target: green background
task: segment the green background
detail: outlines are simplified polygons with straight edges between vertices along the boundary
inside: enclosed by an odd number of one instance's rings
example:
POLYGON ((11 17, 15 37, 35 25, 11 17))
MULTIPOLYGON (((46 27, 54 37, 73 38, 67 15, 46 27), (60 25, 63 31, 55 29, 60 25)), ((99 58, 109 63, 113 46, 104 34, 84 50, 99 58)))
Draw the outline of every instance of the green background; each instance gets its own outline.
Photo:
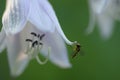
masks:
MULTIPOLYGON (((35 61, 37 60, 32 60, 28 66, 25 70, 23 74, 16 78, 12 78, 10 75, 8 64, 8 58, 7 60, 6 50, 1 53, 3 54, 0 54, 0 80, 120 80, 120 34, 119 36, 120 32, 120 23, 116 21, 116 25, 113 34, 109 40, 104 41, 100 36, 98 28, 96 27, 93 33, 89 35, 85 35, 85 30, 88 26, 89 16, 88 1, 86 0, 50 0, 50 1, 54 8, 59 20, 63 30, 68 38, 73 41, 75 40, 79 41, 82 46, 81 50, 81 54, 82 53, 86 54, 83 56, 78 55, 76 58, 72 59, 71 56, 72 51, 71 47, 68 46, 69 58, 73 66, 71 69, 62 69, 56 66, 50 62, 44 65, 40 65, 35 61)), ((0 0, 0 24, 2 28, 1 18, 5 7, 5 0, 0 0)))

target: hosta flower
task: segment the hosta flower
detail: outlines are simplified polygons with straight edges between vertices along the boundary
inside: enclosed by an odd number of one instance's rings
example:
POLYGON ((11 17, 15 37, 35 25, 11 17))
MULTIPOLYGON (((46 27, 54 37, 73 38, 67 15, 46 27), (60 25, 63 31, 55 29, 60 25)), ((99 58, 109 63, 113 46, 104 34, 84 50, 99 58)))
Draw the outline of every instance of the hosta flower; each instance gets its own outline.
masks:
POLYGON ((93 30, 95 26, 96 21, 98 23, 98 27, 100 30, 101 35, 104 39, 108 39, 112 34, 114 28, 113 27, 115 26, 114 23, 115 20, 120 20, 120 0, 89 0, 90 13, 90 17, 89 26, 87 30, 88 33, 91 33, 93 30))
POLYGON ((28 64, 31 59, 36 59, 40 64, 44 64, 46 61, 45 62, 41 62, 38 55, 40 53, 48 59, 53 63, 58 66, 62 68, 67 68, 71 67, 71 65, 68 59, 67 52, 66 48, 64 43, 66 42, 69 45, 76 45, 76 42, 72 42, 67 39, 62 30, 53 9, 48 1, 49 0, 7 0, 7 4, 6 9, 3 16, 2 20, 3 26, 0 35, 0 51, 1 51, 7 47, 9 65, 10 65, 11 74, 14 76, 19 76, 24 70, 28 64))

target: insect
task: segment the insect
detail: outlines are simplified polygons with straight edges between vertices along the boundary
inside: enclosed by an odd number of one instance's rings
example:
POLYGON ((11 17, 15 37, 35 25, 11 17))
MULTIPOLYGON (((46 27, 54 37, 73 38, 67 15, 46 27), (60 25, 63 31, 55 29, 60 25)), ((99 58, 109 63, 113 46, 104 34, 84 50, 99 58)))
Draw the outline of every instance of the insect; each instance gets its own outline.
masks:
POLYGON ((72 58, 76 57, 79 52, 80 52, 81 46, 78 42, 75 47, 74 52, 72 56, 72 58))
POLYGON ((41 34, 36 34, 35 32, 31 32, 31 36, 32 34, 33 36, 38 38, 38 40, 35 40, 35 41, 31 39, 26 39, 27 42, 31 42, 32 43, 32 47, 34 47, 36 45, 44 45, 42 44, 44 43, 40 42, 43 38, 45 35, 46 34, 39 35, 41 34))

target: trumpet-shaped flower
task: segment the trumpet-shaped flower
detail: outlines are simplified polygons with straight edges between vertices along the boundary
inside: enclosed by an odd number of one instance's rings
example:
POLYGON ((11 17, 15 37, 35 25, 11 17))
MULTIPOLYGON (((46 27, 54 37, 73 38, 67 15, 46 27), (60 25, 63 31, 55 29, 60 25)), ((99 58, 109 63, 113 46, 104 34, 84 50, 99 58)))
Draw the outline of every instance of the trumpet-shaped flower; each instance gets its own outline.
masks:
POLYGON ((90 14, 89 27, 88 25, 87 33, 91 33, 93 30, 95 26, 95 22, 99 23, 98 24, 98 26, 100 30, 101 35, 104 39, 108 39, 112 34, 114 27, 113 29, 114 25, 114 21, 116 20, 120 20, 120 0, 89 0, 90 14))
POLYGON ((35 58, 40 64, 44 64, 47 60, 48 59, 53 63, 58 66, 62 68, 67 68, 71 67, 71 65, 68 59, 67 52, 65 45, 65 41, 68 45, 72 45, 76 44, 76 42, 72 42, 67 39, 62 30, 54 11, 48 0, 7 0, 6 10, 5 11, 2 20, 3 26, 0 35, 0 51, 4 50, 3 49, 7 48, 9 65, 12 76, 19 76, 24 70, 28 64, 31 59, 35 58), (38 56, 39 52, 40 53, 47 58, 46 59, 45 62, 41 62, 38 56))

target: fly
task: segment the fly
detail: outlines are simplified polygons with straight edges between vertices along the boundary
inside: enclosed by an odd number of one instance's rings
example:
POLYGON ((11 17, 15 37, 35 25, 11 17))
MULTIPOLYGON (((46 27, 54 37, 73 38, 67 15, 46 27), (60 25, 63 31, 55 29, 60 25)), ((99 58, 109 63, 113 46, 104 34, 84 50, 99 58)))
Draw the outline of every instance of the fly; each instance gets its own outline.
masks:
POLYGON ((75 47, 74 54, 73 52, 72 58, 76 57, 78 53, 79 53, 81 49, 81 46, 78 42, 75 47))

